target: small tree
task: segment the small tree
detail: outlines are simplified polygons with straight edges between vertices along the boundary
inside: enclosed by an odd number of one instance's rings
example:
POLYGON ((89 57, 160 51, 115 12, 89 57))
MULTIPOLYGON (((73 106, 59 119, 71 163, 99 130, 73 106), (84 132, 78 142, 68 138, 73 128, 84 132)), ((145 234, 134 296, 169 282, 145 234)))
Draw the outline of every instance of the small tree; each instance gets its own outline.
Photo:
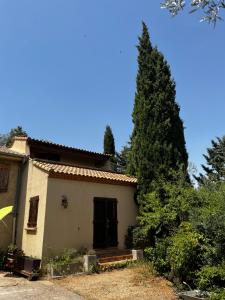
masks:
POLYGON ((12 145, 13 137, 18 136, 27 136, 27 132, 24 130, 23 129, 21 126, 17 126, 16 128, 12 128, 9 133, 5 134, 0 134, 0 146, 5 146, 10 147, 12 145))
POLYGON ((212 145, 212 147, 207 149, 207 154, 203 155, 206 160, 207 165, 202 164, 202 167, 205 172, 205 174, 200 173, 199 177, 194 176, 200 184, 203 184, 204 182, 209 180, 214 182, 221 181, 225 181, 225 136, 221 137, 223 138, 217 138, 217 141, 213 140, 211 141, 212 145))
POLYGON ((114 138, 111 127, 108 125, 107 125, 105 130, 104 139, 104 153, 107 154, 111 154, 113 157, 115 154, 115 145, 114 138))
POLYGON ((122 148, 121 152, 116 152, 116 161, 117 171, 121 173, 125 174, 127 173, 127 169, 128 159, 130 149, 131 148, 127 145, 122 148))
POLYGON ((18 126, 15 128, 11 129, 11 130, 8 137, 6 144, 7 147, 10 147, 12 144, 13 137, 18 136, 27 136, 27 132, 23 130, 22 126, 18 126))
POLYGON ((0 134, 0 146, 2 146, 6 145, 7 141, 9 137, 9 134, 0 134))

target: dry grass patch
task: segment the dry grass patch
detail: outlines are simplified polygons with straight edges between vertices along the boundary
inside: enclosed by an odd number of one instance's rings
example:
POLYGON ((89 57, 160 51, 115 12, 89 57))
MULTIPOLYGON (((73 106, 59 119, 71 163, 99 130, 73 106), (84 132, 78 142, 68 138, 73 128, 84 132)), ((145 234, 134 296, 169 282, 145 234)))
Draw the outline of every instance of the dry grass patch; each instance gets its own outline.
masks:
POLYGON ((69 276, 56 282, 66 288, 75 292, 84 297, 84 299, 91 300, 99 300, 103 299, 110 300, 117 300, 121 299, 126 300, 132 300, 139 299, 145 300, 149 299, 156 300, 177 300, 178 298, 176 295, 171 283, 160 277, 155 276, 151 271, 148 266, 141 265, 121 270, 115 270, 98 274, 89 275, 69 276))

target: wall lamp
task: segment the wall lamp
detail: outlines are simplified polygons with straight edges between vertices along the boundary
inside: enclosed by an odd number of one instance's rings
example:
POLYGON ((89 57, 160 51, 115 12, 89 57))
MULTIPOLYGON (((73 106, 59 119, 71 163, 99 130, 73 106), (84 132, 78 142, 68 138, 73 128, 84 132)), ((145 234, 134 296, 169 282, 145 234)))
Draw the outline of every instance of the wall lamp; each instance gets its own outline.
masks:
POLYGON ((67 208, 68 206, 68 201, 67 196, 63 195, 61 198, 61 204, 63 208, 67 208))

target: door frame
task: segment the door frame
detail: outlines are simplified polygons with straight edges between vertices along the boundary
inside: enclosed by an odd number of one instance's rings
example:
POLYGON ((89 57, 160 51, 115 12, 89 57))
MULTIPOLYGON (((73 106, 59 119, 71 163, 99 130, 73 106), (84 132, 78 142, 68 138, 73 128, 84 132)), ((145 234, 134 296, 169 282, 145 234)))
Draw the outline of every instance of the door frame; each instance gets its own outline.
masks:
MULTIPOLYGON (((93 202, 93 248, 99 249, 103 248, 116 247, 118 246, 118 205, 118 201, 116 198, 102 197, 94 197, 93 202), (105 240, 101 246, 97 245, 96 246, 95 235, 95 223, 99 220, 95 220, 95 203, 98 201, 102 201, 106 204, 105 207, 105 218, 106 216, 105 223, 105 240), (116 226, 116 228, 114 232, 113 233, 113 239, 115 239, 115 243, 112 244, 114 245, 109 245, 107 237, 109 227, 108 229, 107 224, 107 202, 115 203, 116 220, 111 220, 112 224, 110 224, 116 226)), ((104 219, 102 222, 104 223, 104 219)))

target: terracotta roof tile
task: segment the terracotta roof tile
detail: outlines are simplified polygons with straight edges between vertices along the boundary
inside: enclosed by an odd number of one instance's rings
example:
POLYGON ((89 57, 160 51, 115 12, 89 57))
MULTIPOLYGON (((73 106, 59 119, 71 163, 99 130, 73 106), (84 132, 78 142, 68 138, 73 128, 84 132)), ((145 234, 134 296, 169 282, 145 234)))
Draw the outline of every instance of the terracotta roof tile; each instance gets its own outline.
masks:
POLYGON ((83 180, 94 179, 98 181, 110 182, 114 182, 120 184, 131 184, 135 185, 137 183, 137 179, 134 177, 128 176, 123 174, 105 171, 101 170, 85 168, 74 166, 50 162, 37 160, 34 160, 34 165, 39 168, 46 171, 50 174, 51 177, 58 177, 62 176, 69 177, 74 177, 74 179, 78 178, 79 177, 83 177, 83 180))

